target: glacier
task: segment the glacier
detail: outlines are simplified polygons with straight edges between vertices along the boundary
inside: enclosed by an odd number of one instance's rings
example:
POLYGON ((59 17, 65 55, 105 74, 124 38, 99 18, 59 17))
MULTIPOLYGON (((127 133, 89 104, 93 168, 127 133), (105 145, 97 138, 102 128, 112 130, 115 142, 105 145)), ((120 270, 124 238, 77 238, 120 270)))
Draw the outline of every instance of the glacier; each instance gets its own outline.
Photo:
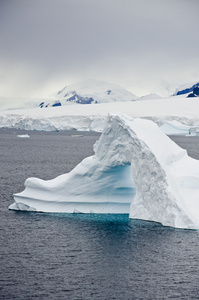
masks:
MULTIPOLYGON (((133 118, 141 118, 150 119, 160 126, 167 122, 175 121, 179 122, 177 130, 176 129, 176 124, 170 124, 169 134, 176 134, 181 133, 187 134, 187 130, 192 127, 199 128, 199 103, 198 98, 190 98, 188 99, 181 96, 174 96, 176 97, 165 98, 143 101, 119 102, 103 103, 84 105, 79 105, 75 104, 71 105, 56 107, 48 107, 44 109, 37 108, 12 110, 0 110, 0 128, 11 128, 27 130, 48 131, 75 130, 82 131, 93 131, 102 132, 107 119, 108 113, 117 112, 125 114, 133 118), (182 129, 182 125, 185 125, 189 127, 182 129)), ((168 128, 166 128, 164 132, 168 132, 168 128)))
POLYGON ((9 206, 9 209, 30 211, 47 212, 78 213, 129 213, 129 218, 140 219, 158 222, 165 226, 189 229, 199 229, 199 161, 188 157, 186 150, 180 148, 164 134, 154 122, 137 118, 132 118, 122 114, 110 114, 101 136, 94 146, 94 155, 85 159, 69 173, 47 181, 36 178, 28 178, 25 182, 25 191, 14 195, 15 202, 9 206))

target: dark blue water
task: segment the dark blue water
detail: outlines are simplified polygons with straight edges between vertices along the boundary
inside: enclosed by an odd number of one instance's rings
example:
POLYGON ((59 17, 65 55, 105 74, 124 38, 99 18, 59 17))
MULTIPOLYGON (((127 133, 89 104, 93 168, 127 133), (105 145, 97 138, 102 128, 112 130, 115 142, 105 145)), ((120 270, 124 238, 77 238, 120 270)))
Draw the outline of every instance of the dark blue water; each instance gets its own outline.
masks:
MULTIPOLYGON (((129 220, 128 215, 99 215, 27 213, 10 211, 6 208, 13 202, 12 194, 22 190, 25 179, 30 176, 35 176, 48 179, 69 171, 85 157, 93 154, 92 146, 99 135, 92 133, 83 133, 84 137, 71 137, 72 132, 50 133, 28 132, 30 139, 16 138, 20 131, 8 130, 0 130, 0 236, 1 240, 0 249, 0 299, 117 299, 199 299, 199 232, 195 231, 166 228, 157 223, 134 220, 129 220)), ((182 146, 188 149, 193 157, 199 158, 199 138, 193 137, 176 137, 177 142, 182 146)))

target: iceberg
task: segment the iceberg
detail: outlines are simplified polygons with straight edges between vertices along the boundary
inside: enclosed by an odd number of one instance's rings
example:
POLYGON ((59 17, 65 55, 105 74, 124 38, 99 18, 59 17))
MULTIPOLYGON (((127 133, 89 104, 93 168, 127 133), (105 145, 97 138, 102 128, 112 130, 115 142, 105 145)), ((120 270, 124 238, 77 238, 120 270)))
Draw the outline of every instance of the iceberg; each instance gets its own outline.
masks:
POLYGON ((199 130, 199 126, 191 126, 185 125, 175 120, 171 120, 173 121, 168 121, 164 122, 164 124, 160 126, 160 128, 165 134, 170 135, 181 135, 192 136, 197 135, 197 134, 199 130))
POLYGON ((189 157, 186 151, 178 146, 160 130, 158 126, 150 120, 134 119, 122 114, 110 114, 101 136, 94 146, 94 155, 85 159, 69 173, 47 181, 36 178, 30 178, 25 181, 25 191, 14 195, 15 202, 8 209, 44 212, 81 213, 129 213, 130 218, 141 219, 158 222, 165 226, 190 229, 199 229, 199 161, 189 157))

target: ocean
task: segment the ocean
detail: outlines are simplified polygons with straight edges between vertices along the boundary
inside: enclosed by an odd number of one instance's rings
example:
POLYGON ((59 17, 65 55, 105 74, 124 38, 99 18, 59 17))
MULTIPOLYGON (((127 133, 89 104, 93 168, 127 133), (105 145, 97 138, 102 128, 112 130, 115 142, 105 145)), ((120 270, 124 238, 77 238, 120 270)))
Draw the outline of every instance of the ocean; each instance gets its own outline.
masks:
MULTIPOLYGON (((23 131, 12 129, 0 129, 0 257, 0 299, 7 300, 16 299, 20 300, 25 299, 53 300, 62 299, 105 299, 109 300, 114 299, 199 299, 199 231, 191 230, 183 230, 164 227, 157 223, 138 220, 130 220, 127 215, 66 214, 55 214, 9 211, 8 207, 13 201, 12 195, 23 190, 25 180, 29 177, 37 177, 48 180, 73 169, 84 158, 93 154, 93 145, 101 134, 95 133, 69 131, 61 132, 47 132, 23 131), (22 134, 28 134, 31 138, 18 138, 22 134)), ((172 138, 182 147, 188 150, 190 156, 199 159, 199 137, 191 137, 177 136, 172 138)))

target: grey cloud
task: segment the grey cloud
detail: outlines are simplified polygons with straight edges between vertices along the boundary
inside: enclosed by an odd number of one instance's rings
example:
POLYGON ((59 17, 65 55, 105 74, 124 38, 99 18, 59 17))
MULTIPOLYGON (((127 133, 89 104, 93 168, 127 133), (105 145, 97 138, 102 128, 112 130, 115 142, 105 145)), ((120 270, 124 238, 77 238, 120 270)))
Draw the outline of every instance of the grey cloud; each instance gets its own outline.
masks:
POLYGON ((2 0, 0 4, 0 37, 1 45, 0 54, 2 90, 0 88, 0 93, 13 93, 34 94, 47 93, 51 82, 51 92, 65 81, 70 83, 92 77, 118 83, 125 87, 134 88, 141 85, 144 93, 143 81, 147 82, 145 88, 146 92, 157 85, 157 81, 163 80, 180 82, 192 80, 199 76, 198 67, 199 40, 197 38, 197 34, 199 22, 197 14, 199 6, 198 0, 169 0, 165 1, 155 0, 74 0, 2 0), (8 76, 3 77, 3 73, 10 74, 11 81, 8 76))

